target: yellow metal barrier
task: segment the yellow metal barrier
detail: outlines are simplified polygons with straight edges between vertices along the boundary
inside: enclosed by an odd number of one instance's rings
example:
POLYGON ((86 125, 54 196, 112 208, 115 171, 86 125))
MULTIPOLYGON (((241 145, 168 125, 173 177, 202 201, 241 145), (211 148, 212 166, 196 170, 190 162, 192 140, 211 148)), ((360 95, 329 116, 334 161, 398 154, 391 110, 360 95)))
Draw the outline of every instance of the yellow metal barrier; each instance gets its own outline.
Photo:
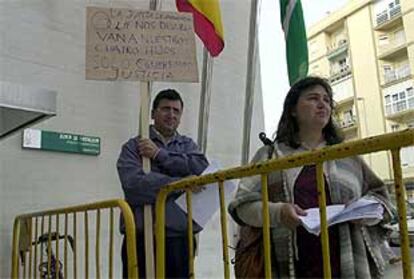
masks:
POLYGON ((128 272, 129 278, 138 278, 135 223, 133 214, 128 204, 122 200, 117 199, 88 204, 25 214, 15 217, 12 250, 12 263, 11 278, 51 278, 53 274, 57 279, 64 278, 90 278, 89 261, 89 239, 94 236, 95 242, 95 272, 93 277, 98 279, 102 276, 101 269, 101 219, 103 210, 108 211, 109 218, 108 239, 108 266, 108 278, 114 278, 113 268, 114 264, 113 258, 114 248, 114 209, 118 208, 122 213, 124 219, 127 242, 128 272), (78 227, 77 214, 84 214, 84 255, 78 255, 78 227), (91 235, 89 231, 90 216, 95 217, 95 234, 91 235), (72 258, 72 271, 68 271, 69 255, 68 242, 73 249, 72 258), (78 258, 83 258, 84 274, 78 274, 78 258), (59 239, 63 239, 63 271, 60 260, 60 251, 59 239), (69 223, 70 215, 72 220, 72 237, 69 233, 69 223), (63 229, 60 228, 60 219, 63 215, 63 229), (45 260, 43 252, 46 245, 47 254, 45 260), (52 243, 55 239, 57 244, 52 248, 52 243), (19 266, 19 255, 23 263, 19 266), (45 227, 47 223, 47 231, 45 235, 45 227), (59 232, 64 231, 62 236, 59 232), (39 229, 39 219, 41 220, 39 229), (52 231, 53 226, 55 231, 52 231))
MULTIPOLYGON (((381 151, 391 151, 393 163, 396 196, 400 222, 401 246, 403 258, 403 272, 404 278, 412 278, 407 225, 406 221, 405 190, 402 180, 402 173, 399 152, 402 147, 414 145, 414 132, 411 128, 403 131, 368 138, 327 147, 319 150, 306 152, 261 163, 233 168, 197 177, 190 177, 176 182, 162 188, 157 197, 156 206, 156 278, 165 278, 165 202, 168 194, 173 191, 185 189, 188 197, 187 203, 189 223, 191 225, 191 188, 214 183, 218 183, 220 195, 220 207, 223 243, 222 247, 225 267, 224 272, 224 278, 230 278, 227 243, 226 215, 223 191, 223 181, 250 176, 262 175, 262 194, 264 223, 263 228, 265 267, 265 278, 271 278, 270 240, 267 186, 267 174, 273 171, 313 164, 317 165, 318 197, 320 206, 321 224, 321 238, 324 267, 324 278, 332 278, 329 263, 329 244, 326 217, 326 201, 323 176, 322 163, 326 161, 381 151)), ((192 248, 191 228, 189 225, 189 241, 192 248)), ((189 269, 193 272, 193 261, 190 257, 189 269)))
MULTIPOLYGON (((373 137, 357 141, 340 144, 313 151, 259 163, 230 169, 198 177, 191 177, 171 184, 163 188, 158 195, 156 205, 156 278, 165 278, 165 259, 165 201, 168 194, 173 191, 185 188, 187 195, 188 221, 189 232, 192 232, 192 224, 191 189, 197 186, 218 183, 219 190, 223 257, 224 265, 224 278, 230 278, 230 274, 226 214, 224 199, 224 181, 239 178, 256 175, 261 175, 264 224, 263 233, 266 278, 271 278, 270 239, 267 182, 267 174, 273 171, 297 167, 303 165, 316 164, 321 221, 321 239, 322 245, 324 278, 332 278, 329 264, 329 245, 326 218, 326 201, 323 176, 322 163, 326 161, 375 152, 390 150, 393 164, 395 188, 399 218, 401 245, 403 260, 403 272, 404 278, 412 278, 405 200, 405 188, 403 183, 400 156, 400 149, 414 144, 414 133, 412 129, 400 132, 373 137)), ((138 278, 138 269, 136 253, 135 223, 131 209, 123 200, 110 200, 95 203, 32 213, 17 216, 14 225, 12 255, 12 265, 11 278, 18 278, 34 278, 40 277, 38 267, 41 263, 46 264, 46 275, 51 279, 52 271, 60 270, 59 256, 61 252, 59 244, 60 219, 63 215, 63 276, 68 279, 68 274, 73 278, 86 278, 90 276, 89 263, 89 238, 94 237, 96 242, 95 251, 95 278, 101 278, 100 261, 101 217, 102 210, 109 209, 109 221, 108 274, 109 278, 113 278, 114 226, 114 208, 119 208, 123 214, 125 222, 127 240, 128 272, 130 278, 138 278), (84 227, 84 253, 82 257, 84 261, 84 273, 78 276, 78 230, 77 215, 83 213, 84 227), (68 271, 68 245, 70 241, 69 228, 69 220, 72 215, 73 254, 72 261, 72 272, 68 271), (89 230, 89 215, 95 211, 96 234, 91 236, 89 230), (48 237, 42 243, 36 243, 39 233, 48 237), (56 239, 53 256, 59 260, 52 262, 52 241, 56 239), (48 246, 46 257, 42 253, 44 245, 48 246), (22 267, 19 266, 19 253, 22 261, 22 267), (52 232, 53 222, 56 231, 52 232)), ((190 260, 189 265, 190 277, 194 278, 194 265, 192 252, 194 247, 192 234, 189 233, 190 260)), ((59 279, 59 274, 54 272, 55 277, 59 279)))

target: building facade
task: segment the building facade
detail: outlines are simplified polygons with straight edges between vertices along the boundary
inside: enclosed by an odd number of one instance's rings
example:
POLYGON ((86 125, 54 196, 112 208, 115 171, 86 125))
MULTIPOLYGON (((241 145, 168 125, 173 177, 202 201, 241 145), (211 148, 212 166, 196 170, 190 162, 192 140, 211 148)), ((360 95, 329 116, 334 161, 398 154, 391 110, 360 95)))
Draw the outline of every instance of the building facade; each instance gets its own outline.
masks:
MULTIPOLYGON (((414 127, 414 80, 414 1, 408 0, 350 0, 340 9, 328 15, 323 19, 312 26, 308 32, 308 39, 310 63, 310 74, 320 75, 329 79, 333 88, 336 105, 336 118, 347 140, 353 140, 414 127)), ((385 182, 392 183, 392 171, 390 157, 388 153, 376 153, 365 156, 366 161, 385 182)), ((414 201, 414 147, 408 147, 401 150, 403 175, 408 192, 408 198, 414 201)))

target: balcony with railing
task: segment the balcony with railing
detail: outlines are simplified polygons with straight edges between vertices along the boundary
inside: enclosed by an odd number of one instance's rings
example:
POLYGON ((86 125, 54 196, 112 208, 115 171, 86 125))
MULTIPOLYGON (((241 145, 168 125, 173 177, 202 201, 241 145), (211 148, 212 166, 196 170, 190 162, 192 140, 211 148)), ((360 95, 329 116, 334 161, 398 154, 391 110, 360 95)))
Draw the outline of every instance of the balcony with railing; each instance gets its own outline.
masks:
POLYGON ((345 140, 350 140, 354 139, 358 137, 358 129, 357 120, 355 116, 347 117, 342 116, 342 118, 339 118, 337 121, 338 125, 342 132, 345 138, 345 140))
POLYGON ((351 128, 355 127, 356 129, 356 119, 354 116, 351 118, 339 120, 339 124, 338 122, 340 128, 343 129, 351 128))
POLYGON ((354 102, 354 89, 351 77, 346 79, 347 80, 343 80, 334 84, 332 84, 333 98, 336 104, 336 108, 341 110, 346 108, 352 106, 354 102))
POLYGON ((330 73, 330 82, 333 83, 341 80, 346 78, 346 77, 350 76, 352 72, 351 69, 350 65, 344 65, 342 66, 332 67, 330 73))
POLYGON ((386 85, 406 78, 410 76, 411 75, 411 71, 409 63, 405 65, 400 67, 393 70, 386 71, 384 74, 384 85, 386 85))
POLYGON ((348 44, 348 40, 346 39, 342 39, 330 45, 327 49, 327 58, 330 59, 334 58, 348 50, 349 45, 348 44))
POLYGON ((394 7, 384 10, 376 15, 376 28, 377 30, 390 28, 390 27, 394 26, 394 24, 398 23, 398 19, 401 18, 401 6, 399 5, 395 5, 394 7))
POLYGON ((391 40, 387 43, 380 46, 379 51, 379 58, 382 59, 391 59, 394 57, 401 56, 402 54, 407 52, 406 45, 406 40, 405 36, 402 36, 395 39, 391 40))

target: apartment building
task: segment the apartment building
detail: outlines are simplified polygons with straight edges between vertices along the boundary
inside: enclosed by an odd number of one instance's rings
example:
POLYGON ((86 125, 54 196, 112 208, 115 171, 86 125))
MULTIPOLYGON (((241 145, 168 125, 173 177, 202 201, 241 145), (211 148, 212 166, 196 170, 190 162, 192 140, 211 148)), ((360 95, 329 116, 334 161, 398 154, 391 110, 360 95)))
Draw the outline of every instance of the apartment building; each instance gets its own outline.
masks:
MULTIPOLYGON (((414 128, 414 13, 414 0, 349 0, 342 8, 328 15, 323 19, 312 26, 308 31, 308 37, 310 68, 310 74, 320 75, 329 79, 333 88, 336 105, 336 118, 347 140, 358 139, 408 128, 414 128)), ((414 147, 409 147, 401 150, 401 158, 403 170, 403 175, 407 189, 409 199, 414 200, 414 147)), ((384 181, 391 184, 392 172, 390 155, 384 152, 365 156, 366 161, 384 181)))

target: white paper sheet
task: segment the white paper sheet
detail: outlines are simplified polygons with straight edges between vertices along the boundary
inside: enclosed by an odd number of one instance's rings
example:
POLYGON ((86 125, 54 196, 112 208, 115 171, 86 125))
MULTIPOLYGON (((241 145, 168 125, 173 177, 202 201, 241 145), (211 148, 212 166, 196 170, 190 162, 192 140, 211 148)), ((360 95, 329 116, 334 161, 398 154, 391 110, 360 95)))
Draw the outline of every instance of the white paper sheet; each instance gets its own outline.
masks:
MULTIPOLYGON (((204 228, 205 226, 215 213, 220 207, 218 183, 213 184, 205 185, 205 189, 198 193, 192 193, 192 216, 194 221, 199 225, 204 228)), ((224 184, 225 204, 229 201, 232 196, 232 194, 236 188, 236 184, 232 181, 225 181, 224 184)), ((206 168, 203 174, 214 173, 220 169, 218 162, 212 161, 210 165, 206 168)), ((187 212, 186 195, 182 195, 175 201, 180 207, 180 208, 187 212)))
MULTIPOLYGON (((327 219, 328 227, 335 224, 352 220, 365 219, 382 219, 384 210, 381 204, 377 201, 364 198, 362 198, 355 201, 346 207, 343 204, 339 205, 333 205, 327 206, 327 219)), ((312 208, 305 211, 308 213, 306 216, 299 216, 302 222, 302 224, 309 232, 319 236, 320 230, 320 219, 319 208, 312 208)))

